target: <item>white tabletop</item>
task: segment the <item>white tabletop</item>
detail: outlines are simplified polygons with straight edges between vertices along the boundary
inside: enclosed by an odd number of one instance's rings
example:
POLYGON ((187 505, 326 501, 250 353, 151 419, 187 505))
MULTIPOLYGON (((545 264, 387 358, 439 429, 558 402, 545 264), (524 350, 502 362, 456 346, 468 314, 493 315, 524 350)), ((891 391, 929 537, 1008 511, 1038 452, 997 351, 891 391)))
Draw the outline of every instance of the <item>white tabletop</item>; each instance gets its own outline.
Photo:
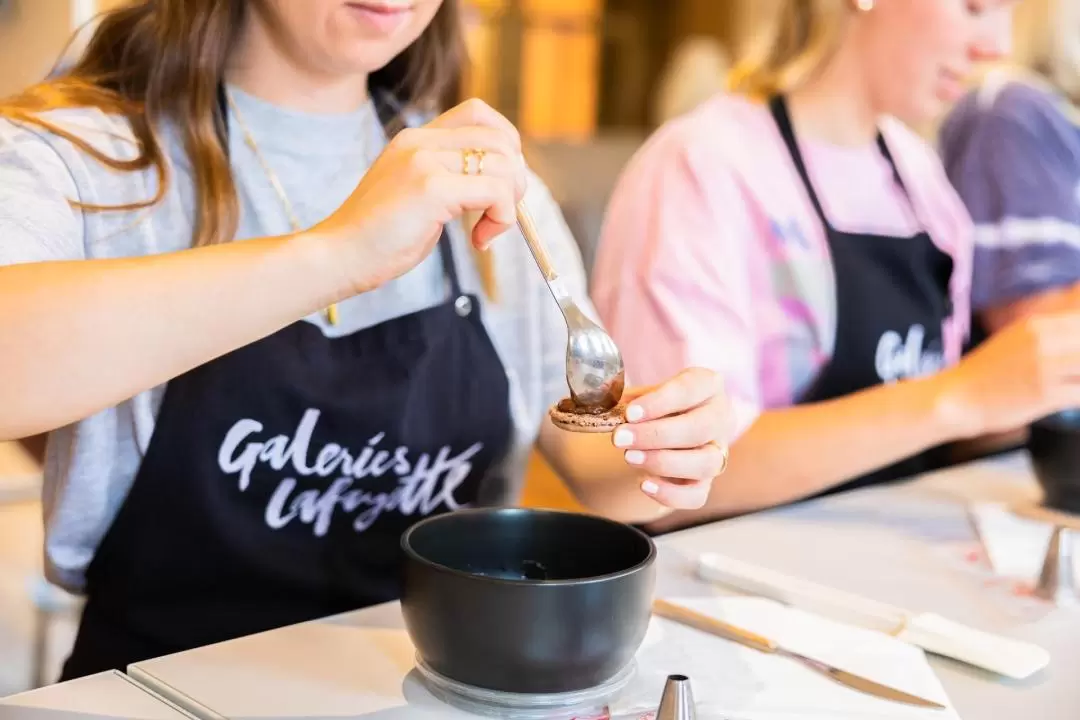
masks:
POLYGON ((188 720, 190 716, 120 673, 109 672, 50 686, 0 699, 0 720, 188 720))
POLYGON ((426 695, 413 672, 415 652, 405 634, 399 606, 393 603, 310 623, 296 625, 133 665, 128 671, 132 678, 202 718, 253 718, 266 719, 355 718, 360 707, 364 717, 403 718, 424 716, 424 704, 432 708, 430 716, 438 718, 440 706, 434 700, 418 699, 416 695, 426 695))
POLYGON ((907 484, 865 490, 673 534, 663 539, 666 582, 687 582, 699 552, 712 551, 911 610, 934 612, 979 628, 1041 645, 1052 655, 1049 668, 1024 681, 1008 681, 952 660, 932 656, 931 662, 961 717, 982 720, 1029 718, 1047 720, 1080 718, 1080 691, 1075 668, 1080 667, 1080 609, 1054 608, 1040 601, 1012 596, 1006 583, 993 583, 989 571, 967 565, 963 555, 978 542, 965 510, 967 500, 1013 502, 1040 497, 1025 456, 1013 455, 993 461, 947 470, 907 484))
MULTIPOLYGON (((1051 667, 1025 682, 1011 683, 948 660, 933 658, 933 665, 959 715, 968 720, 1027 717, 1045 720, 1080 718, 1080 692, 1068 669, 1080 666, 1080 612, 1033 606, 1030 599, 1018 601, 1000 588, 987 588, 985 577, 959 560, 975 538, 962 501, 966 497, 1010 500, 1038 494, 1025 467, 1014 460, 1003 467, 982 465, 934 476, 900 486, 881 487, 669 535, 661 540, 658 592, 670 596, 710 595, 719 591, 698 581, 692 572, 699 552, 714 551, 915 610, 931 610, 982 628, 1039 643, 1053 654, 1051 667)), ((439 717, 441 706, 427 702, 413 674, 413 650, 403 632, 398 606, 386 605, 133 665, 128 674, 195 714, 205 718, 439 717)))

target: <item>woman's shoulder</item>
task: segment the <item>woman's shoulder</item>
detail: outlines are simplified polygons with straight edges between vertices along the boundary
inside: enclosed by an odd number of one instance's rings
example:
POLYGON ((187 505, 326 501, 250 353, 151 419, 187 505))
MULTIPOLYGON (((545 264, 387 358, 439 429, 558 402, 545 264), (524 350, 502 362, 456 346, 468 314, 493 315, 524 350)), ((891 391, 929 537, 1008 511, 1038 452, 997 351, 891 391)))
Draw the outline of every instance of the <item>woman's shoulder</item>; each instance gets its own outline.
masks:
POLYGON ((774 191, 778 179, 787 179, 782 171, 788 161, 781 138, 766 106, 740 95, 724 92, 715 95, 690 112, 663 124, 650 135, 625 166, 616 187, 614 199, 636 204, 644 196, 659 200, 691 203, 701 199, 711 206, 730 204, 732 200, 764 202, 774 191))
POLYGON ((766 105, 742 95, 723 91, 708 99, 691 111, 667 122, 657 129, 642 148, 642 154, 663 154, 675 151, 677 155, 691 161, 700 157, 702 169, 715 169, 716 162, 721 161, 735 170, 753 162, 764 145, 775 144, 779 137, 766 105))
POLYGON ((995 143, 1010 142, 1021 138, 1057 145, 1057 150, 1065 150, 1075 154, 1080 151, 1080 137, 1076 125, 1076 112, 1067 99, 1047 83, 1036 76, 1003 69, 988 74, 979 85, 967 93, 952 110, 942 125, 939 144, 942 154, 948 159, 971 150, 981 150, 995 143))
POLYGON ((33 122, 14 115, 0 115, 0 148, 8 149, 39 145, 51 147, 63 160, 73 154, 84 155, 86 150, 79 145, 85 145, 109 156, 126 159, 137 157, 139 146, 129 122, 120 116, 108 114, 97 107, 55 109, 33 114, 33 122))
POLYGON ((108 114, 97 108, 67 108, 47 111, 34 115, 34 121, 12 116, 0 117, 0 170, 7 172, 33 172, 54 190, 75 190, 75 199, 90 202, 103 197, 124 199, 126 188, 132 185, 123 181, 123 174, 115 172, 92 156, 91 150, 107 158, 124 161, 140 157, 140 147, 128 121, 124 118, 108 114))
POLYGON ((0 117, 0 233, 5 238, 0 250, 0 265, 48 260, 77 259, 86 256, 89 237, 84 216, 72 202, 94 202, 101 197, 101 182, 93 182, 93 164, 80 156, 79 141, 97 148, 116 141, 103 139, 107 132, 116 132, 115 127, 93 111, 64 110, 46 113, 35 117, 40 123, 19 118, 0 117))
POLYGON ((1056 120, 1062 117, 1061 108, 1065 98, 1037 75, 1002 69, 987 74, 977 86, 967 93, 951 114, 950 122, 976 121, 991 118, 1008 118, 1022 122, 1031 122, 1037 119, 1056 120))
MULTIPOLYGON (((111 115, 97 108, 69 108, 45 111, 30 118, 0 116, 0 220, 14 218, 19 229, 0 254, 0 263, 63 258, 136 256, 146 254, 151 248, 184 247, 190 244, 188 217, 177 214, 177 202, 183 197, 177 172, 170 172, 165 204, 142 210, 147 200, 154 198, 160 184, 156 168, 131 169, 122 163, 140 158, 142 149, 129 122, 123 117, 111 115), (114 209, 107 212, 86 212, 79 206, 93 206, 114 209), (156 234, 144 220, 152 218, 161 230, 156 234), (63 220, 63 228, 54 227, 63 220)), ((164 127, 156 134, 170 171, 179 169, 172 154, 183 151, 164 127)))

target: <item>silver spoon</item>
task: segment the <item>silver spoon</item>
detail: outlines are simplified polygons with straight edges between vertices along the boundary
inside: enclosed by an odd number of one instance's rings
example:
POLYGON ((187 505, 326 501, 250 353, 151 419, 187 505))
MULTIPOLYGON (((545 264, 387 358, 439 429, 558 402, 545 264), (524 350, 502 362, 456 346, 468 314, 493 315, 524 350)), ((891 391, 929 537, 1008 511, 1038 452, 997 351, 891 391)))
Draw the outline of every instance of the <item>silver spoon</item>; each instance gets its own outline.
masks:
POLYGON ((523 202, 519 202, 517 208, 518 225, 545 280, 564 317, 568 331, 566 359, 566 377, 572 400, 580 407, 602 412, 614 408, 622 398, 625 385, 625 371, 620 351, 610 336, 580 309, 560 279, 538 234, 535 224, 523 202))

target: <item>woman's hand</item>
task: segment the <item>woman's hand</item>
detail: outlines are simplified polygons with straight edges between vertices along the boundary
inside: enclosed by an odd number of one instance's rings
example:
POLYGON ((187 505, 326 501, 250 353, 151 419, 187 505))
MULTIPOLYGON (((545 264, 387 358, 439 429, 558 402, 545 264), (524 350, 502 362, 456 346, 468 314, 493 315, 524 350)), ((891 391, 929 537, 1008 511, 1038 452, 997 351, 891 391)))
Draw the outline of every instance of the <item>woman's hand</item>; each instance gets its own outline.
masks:
POLYGON ((998 331, 957 365, 938 376, 944 385, 942 411, 952 417, 962 436, 970 437, 1018 429, 1041 417, 1072 407, 1080 407, 1080 313, 1074 311, 1025 317, 998 331))
POLYGON ((627 408, 627 423, 617 428, 612 437, 615 446, 623 450, 626 462, 642 471, 641 489, 661 504, 678 509, 694 509, 702 506, 707 499, 713 479, 725 471, 728 461, 727 443, 731 425, 731 414, 719 374, 708 370, 695 368, 686 370, 665 383, 652 388, 626 391, 632 399, 627 408))
POLYGON ((402 130, 390 142, 343 206, 309 233, 330 243, 338 262, 349 274, 348 282, 352 295, 371 289, 407 272, 429 255, 440 236, 443 225, 471 211, 482 214, 471 235, 473 243, 481 248, 516 222, 516 204, 525 194, 526 171, 519 134, 509 121, 480 100, 468 100, 422 127, 402 130), (482 151, 482 159, 468 157, 468 151, 482 151))

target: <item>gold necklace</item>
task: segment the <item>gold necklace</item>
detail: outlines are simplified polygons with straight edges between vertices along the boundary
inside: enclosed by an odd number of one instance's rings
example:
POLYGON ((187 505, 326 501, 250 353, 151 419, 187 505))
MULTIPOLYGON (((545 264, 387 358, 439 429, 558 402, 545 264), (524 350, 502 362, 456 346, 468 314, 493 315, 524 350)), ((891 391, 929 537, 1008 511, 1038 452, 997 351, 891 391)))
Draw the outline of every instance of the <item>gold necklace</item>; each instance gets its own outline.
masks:
MULTIPOLYGON (((272 169, 258 146, 230 92, 226 90, 226 97, 229 105, 236 117, 237 123, 244 134, 245 142, 255 155, 288 217, 293 232, 298 233, 303 229, 292 204, 284 190, 277 175, 272 169)), ((338 324, 339 319, 337 303, 325 309, 324 314, 328 323, 334 327, 338 324)))

